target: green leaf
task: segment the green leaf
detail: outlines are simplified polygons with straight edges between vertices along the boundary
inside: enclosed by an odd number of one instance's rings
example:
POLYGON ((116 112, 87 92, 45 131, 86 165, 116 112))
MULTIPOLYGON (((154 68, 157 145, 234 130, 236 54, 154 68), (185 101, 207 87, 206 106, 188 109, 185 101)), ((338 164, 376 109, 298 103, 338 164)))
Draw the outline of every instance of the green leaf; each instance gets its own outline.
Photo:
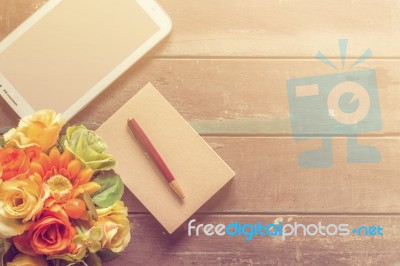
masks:
POLYGON ((60 153, 62 153, 66 150, 64 144, 64 143, 66 139, 66 135, 60 135, 60 136, 56 144, 56 146, 60 153))
POLYGON ((118 257, 119 255, 119 253, 116 253, 108 249, 101 249, 96 253, 102 260, 103 261, 110 261, 118 257))
POLYGON ((102 266, 102 262, 100 258, 100 256, 99 258, 96 254, 90 253, 89 252, 87 259, 86 257, 85 262, 87 265, 94 266, 102 266))
POLYGON ((86 192, 82 194, 83 199, 86 205, 90 219, 97 221, 98 219, 98 217, 96 209, 93 203, 93 201, 91 197, 86 193, 86 192))
POLYGON ((84 261, 76 261, 72 262, 61 259, 47 259, 47 262, 51 264, 49 265, 56 266, 88 266, 84 261))
POLYGON ((3 136, 0 136, 0 148, 3 148, 5 145, 5 140, 3 136))
POLYGON ((119 176, 115 174, 101 174, 92 180, 100 185, 100 189, 92 195, 92 199, 95 204, 100 207, 104 208, 112 206, 116 202, 121 199, 124 191, 124 186, 123 182, 119 176))

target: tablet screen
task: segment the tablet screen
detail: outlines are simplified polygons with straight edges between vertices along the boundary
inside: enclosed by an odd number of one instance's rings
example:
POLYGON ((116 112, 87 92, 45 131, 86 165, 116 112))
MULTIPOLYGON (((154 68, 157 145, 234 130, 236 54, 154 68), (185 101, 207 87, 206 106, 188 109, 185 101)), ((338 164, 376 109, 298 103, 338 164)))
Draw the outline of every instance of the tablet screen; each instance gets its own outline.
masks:
POLYGON ((103 78, 119 65, 148 39, 160 29, 135 0, 120 0, 116 1, 104 0, 63 0, 0 54, 0 71, 4 76, 35 110, 51 108, 62 113, 87 92, 103 78))

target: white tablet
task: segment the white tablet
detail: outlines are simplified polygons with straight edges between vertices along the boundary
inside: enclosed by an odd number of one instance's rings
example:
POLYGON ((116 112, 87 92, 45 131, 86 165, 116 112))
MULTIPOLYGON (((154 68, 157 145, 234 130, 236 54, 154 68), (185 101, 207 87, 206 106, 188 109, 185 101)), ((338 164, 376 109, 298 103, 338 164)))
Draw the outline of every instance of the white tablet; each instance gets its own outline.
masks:
POLYGON ((171 31, 171 23, 169 18, 154 0, 51 0, 8 36, 0 44, 0 93, 6 101, 17 113, 21 117, 31 114, 35 111, 43 109, 53 109, 62 114, 65 119, 69 119, 82 109, 112 82, 171 31))

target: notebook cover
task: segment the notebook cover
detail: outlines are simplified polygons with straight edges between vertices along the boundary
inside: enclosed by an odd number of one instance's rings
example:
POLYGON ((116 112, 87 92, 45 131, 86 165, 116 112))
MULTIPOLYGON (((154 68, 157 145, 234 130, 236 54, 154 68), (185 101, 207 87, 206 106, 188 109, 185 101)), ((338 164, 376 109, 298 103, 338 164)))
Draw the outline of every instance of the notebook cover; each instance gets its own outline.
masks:
POLYGON ((164 227, 169 233, 173 232, 229 181, 235 174, 229 167, 168 102, 156 89, 150 82, 132 98, 110 118, 96 131, 108 144, 107 152, 113 155, 119 164, 116 171, 122 178, 126 186, 141 202, 164 227), (186 197, 183 201, 177 196, 156 166, 144 153, 140 145, 128 128, 127 119, 134 117, 166 163, 181 187, 186 197))

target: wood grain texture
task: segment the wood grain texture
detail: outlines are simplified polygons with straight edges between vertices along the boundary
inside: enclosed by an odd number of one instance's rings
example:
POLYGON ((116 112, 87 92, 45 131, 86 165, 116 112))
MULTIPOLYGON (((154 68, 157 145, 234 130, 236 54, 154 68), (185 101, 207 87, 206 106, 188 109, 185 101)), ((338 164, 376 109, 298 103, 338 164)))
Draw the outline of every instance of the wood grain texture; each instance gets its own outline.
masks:
MULTIPOLYGON (((319 149, 322 140, 317 139, 298 142, 289 137, 264 137, 252 138, 230 137, 207 137, 206 140, 236 173, 235 177, 205 205, 201 208, 199 212, 242 212, 255 213, 259 212, 334 213, 400 213, 400 192, 399 179, 400 171, 397 167, 400 163, 400 142, 398 138, 361 138, 359 143, 375 146, 381 150, 382 160, 380 164, 365 164, 361 163, 351 164, 346 162, 346 139, 342 138, 333 140, 333 167, 328 169, 310 169, 298 167, 298 155, 303 151, 310 149, 319 149)), ((131 193, 126 192, 124 199, 131 212, 145 212, 144 208, 131 193)))
POLYGON ((384 228, 382 237, 358 236, 349 236, 321 237, 301 236, 288 238, 284 241, 278 237, 258 236, 247 242, 243 237, 215 236, 208 237, 203 235, 196 237, 187 235, 187 224, 179 229, 172 235, 167 235, 153 217, 146 215, 133 215, 131 218, 133 238, 127 250, 119 258, 105 265, 256 265, 350 265, 354 266, 375 265, 397 265, 400 261, 400 253, 398 249, 400 242, 400 238, 397 233, 400 229, 400 220, 398 216, 324 216, 302 215, 298 216, 288 215, 283 216, 259 215, 195 215, 196 223, 227 224, 237 221, 241 223, 256 223, 260 220, 263 224, 272 223, 295 223, 309 224, 321 222, 322 225, 348 223, 350 228, 362 226, 379 225, 384 228))
POLYGON ((0 3, 0 39, 2 39, 13 30, 18 26, 46 2, 46 0, 2 0, 0 3))
MULTIPOLYGON (((129 191, 125 192, 124 199, 129 209, 132 226, 132 241, 121 257, 105 265, 304 265, 400 265, 400 220, 399 137, 400 97, 400 49, 399 42, 400 2, 395 0, 383 1, 376 0, 364 1, 330 0, 325 1, 237 0, 158 0, 173 20, 173 30, 171 35, 118 79, 105 91, 72 120, 69 124, 81 123, 92 129, 96 129, 148 82, 152 83, 195 128, 238 175, 202 207, 194 218, 203 223, 277 221, 312 223, 348 223, 354 226, 379 224, 386 229, 384 237, 296 237, 285 241, 275 238, 257 238, 252 241, 234 237, 188 237, 185 224, 170 237, 129 191), (381 150, 383 161, 379 164, 347 164, 346 159, 346 138, 336 138, 333 142, 333 167, 329 169, 302 169, 297 166, 298 155, 305 150, 320 147, 320 139, 296 142, 291 135, 286 89, 286 79, 327 74, 336 72, 313 58, 319 49, 338 64, 339 51, 337 41, 341 38, 349 38, 347 67, 369 47, 375 56, 361 64, 356 70, 376 69, 384 130, 369 133, 360 139, 361 143, 373 145, 381 150)), ((0 40, 6 36, 47 0, 0 0, 0 40)), ((6 103, 0 98, 0 134, 17 124, 18 118, 6 103)))
POLYGON ((400 6, 398 1, 359 1, 335 0, 306 2, 302 1, 285 1, 275 0, 271 1, 257 0, 244 1, 238 0, 231 0, 228 5, 226 0, 207 0, 203 1, 189 0, 159 0, 161 4, 173 19, 173 33, 164 46, 152 53, 157 56, 210 56, 289 57, 293 58, 306 57, 313 57, 320 48, 327 56, 340 56, 336 39, 345 38, 350 38, 350 48, 347 53, 353 57, 358 57, 367 47, 372 48, 376 57, 399 57, 400 51, 398 38, 400 31, 398 27, 394 26, 400 24, 400 6))
MULTIPOLYGON (((130 69, 118 79, 83 111, 74 118, 70 123, 84 122, 92 129, 97 128, 147 83, 151 82, 171 103, 181 114, 186 120, 193 120, 193 124, 200 134, 263 134, 268 135, 291 134, 286 87, 286 79, 293 78, 338 73, 316 60, 269 60, 265 59, 257 60, 210 60, 206 59, 192 60, 158 59, 141 61, 130 69)), ((383 129, 375 134, 400 132, 400 91, 398 87, 400 83, 400 61, 394 60, 369 60, 356 69, 375 69, 378 83, 381 111, 383 119, 383 129)), ((0 98, 0 130, 14 126, 19 119, 4 100, 0 98)))
MULTIPOLYGON (((323 52, 328 56, 340 56, 336 39, 345 38, 350 38, 349 56, 358 57, 368 48, 372 49, 376 57, 400 58, 400 49, 398 43, 398 37, 400 30, 396 25, 400 24, 400 3, 395 0, 385 1, 373 0, 365 2, 361 1, 334 0, 305 2, 299 1, 286 1, 274 0, 266 2, 262 0, 252 0, 248 1, 232 0, 227 5, 226 0, 160 0, 159 2, 173 20, 173 31, 169 38, 149 55, 159 57, 176 57, 219 56, 285 58, 313 57, 319 49, 323 48, 323 52)), ((0 33, 0 39, 10 32, 47 0, 2 0, 0 4, 1 16, 0 33)))
MULTIPOLYGON (((104 121, 143 86, 148 82, 152 83, 182 115, 186 120, 193 120, 193 124, 198 131, 203 134, 263 134, 291 134, 286 86, 286 81, 290 78, 295 78, 338 73, 316 60, 177 60, 165 60, 147 60, 129 70, 122 76, 94 102, 87 107, 85 111, 79 114, 73 122, 80 121, 91 121, 100 125, 104 121)), ((388 60, 378 61, 372 60, 364 63, 358 69, 375 69, 377 78, 383 124, 383 130, 377 134, 400 132, 400 91, 398 87, 400 83, 400 62, 396 60, 388 60)))

